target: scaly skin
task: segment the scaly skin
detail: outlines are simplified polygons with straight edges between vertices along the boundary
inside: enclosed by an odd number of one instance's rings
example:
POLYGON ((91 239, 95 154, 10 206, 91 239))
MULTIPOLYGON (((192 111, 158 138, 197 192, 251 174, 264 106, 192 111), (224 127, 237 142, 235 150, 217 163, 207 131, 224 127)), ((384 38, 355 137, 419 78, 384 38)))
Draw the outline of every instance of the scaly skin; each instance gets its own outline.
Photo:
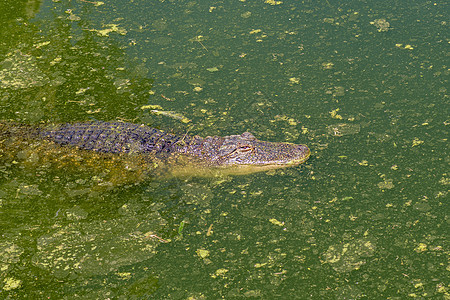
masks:
POLYGON ((48 140, 60 145, 76 147, 82 149, 108 153, 123 153, 148 154, 159 157, 176 156, 185 156, 195 158, 195 161, 204 166, 220 167, 249 166, 255 171, 275 167, 280 167, 300 164, 308 159, 310 152, 307 146, 287 143, 276 143, 257 140, 251 133, 246 132, 240 135, 234 135, 222 137, 217 136, 202 138, 198 136, 176 135, 164 132, 144 125, 116 122, 94 122, 86 123, 47 125, 37 127, 0 124, 0 129, 3 135, 7 134, 11 135, 24 134, 27 138, 48 140))

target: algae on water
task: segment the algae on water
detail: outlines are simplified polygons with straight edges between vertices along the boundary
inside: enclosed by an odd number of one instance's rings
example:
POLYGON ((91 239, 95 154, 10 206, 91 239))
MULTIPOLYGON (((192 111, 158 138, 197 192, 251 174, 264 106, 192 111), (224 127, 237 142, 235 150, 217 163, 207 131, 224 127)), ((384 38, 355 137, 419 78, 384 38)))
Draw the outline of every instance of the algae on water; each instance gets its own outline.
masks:
POLYGON ((152 212, 145 215, 135 215, 131 214, 111 220, 97 220, 89 222, 77 221, 56 230, 37 239, 37 252, 33 258, 33 263, 38 267, 49 271, 58 278, 71 278, 78 275, 83 276, 91 276, 110 273, 120 267, 133 264, 151 258, 156 252, 156 247, 162 242, 153 234, 159 231, 166 221, 156 212, 152 212))
POLYGON ((19 51, 15 51, 14 53, 9 53, 5 59, 0 64, 0 88, 8 88, 16 90, 33 87, 42 86, 49 82, 49 78, 38 68, 36 58, 30 55, 26 55, 19 51))

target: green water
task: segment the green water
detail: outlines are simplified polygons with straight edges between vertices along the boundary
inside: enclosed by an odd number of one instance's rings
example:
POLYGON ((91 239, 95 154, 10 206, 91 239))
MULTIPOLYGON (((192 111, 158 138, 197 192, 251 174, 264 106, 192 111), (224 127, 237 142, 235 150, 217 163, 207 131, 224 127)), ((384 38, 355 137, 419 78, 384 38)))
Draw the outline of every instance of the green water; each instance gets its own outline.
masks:
MULTIPOLYGON (((449 180, 448 5, 445 1, 347 1, 343 4, 332 1, 107 1, 3 1, 0 5, 0 119, 26 123, 125 120, 149 125, 182 134, 215 135, 238 134, 248 130, 260 139, 308 144, 314 154, 305 164, 297 167, 242 176, 209 178, 163 178, 150 173, 145 181, 124 183, 101 169, 103 162, 93 171, 75 167, 68 169, 22 152, 12 159, 1 153, 0 164, 0 299, 237 299, 449 299, 449 180)), ((128 176, 125 170, 113 176, 128 176)))

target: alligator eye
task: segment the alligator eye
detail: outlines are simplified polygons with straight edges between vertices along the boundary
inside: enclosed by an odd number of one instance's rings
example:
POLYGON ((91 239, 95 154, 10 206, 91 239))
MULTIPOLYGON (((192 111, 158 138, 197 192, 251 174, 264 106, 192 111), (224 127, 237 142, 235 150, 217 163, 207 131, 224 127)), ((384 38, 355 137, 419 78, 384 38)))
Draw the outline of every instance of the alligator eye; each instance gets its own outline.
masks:
POLYGON ((238 147, 238 151, 243 152, 247 152, 252 150, 253 148, 251 146, 245 145, 240 146, 238 147))

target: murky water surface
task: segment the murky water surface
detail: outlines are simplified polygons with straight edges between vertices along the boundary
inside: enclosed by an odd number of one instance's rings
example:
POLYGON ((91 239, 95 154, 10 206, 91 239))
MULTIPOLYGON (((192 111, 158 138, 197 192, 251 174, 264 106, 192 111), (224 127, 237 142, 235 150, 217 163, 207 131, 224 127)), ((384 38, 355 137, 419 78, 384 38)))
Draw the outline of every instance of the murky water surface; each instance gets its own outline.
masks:
POLYGON ((449 299, 449 172, 448 27, 445 2, 408 1, 408 5, 390 1, 347 1, 342 5, 331 1, 83 1, 47 0, 43 1, 8 1, 0 9, 0 120, 29 124, 105 120, 122 120, 145 124, 179 134, 226 135, 251 131, 258 139, 308 144, 314 154, 306 163, 297 167, 239 176, 172 178, 137 160, 122 161, 96 155, 51 150, 39 143, 26 146, 0 141, 0 298, 9 299, 220 299, 249 298, 266 299, 371 299, 449 299))

